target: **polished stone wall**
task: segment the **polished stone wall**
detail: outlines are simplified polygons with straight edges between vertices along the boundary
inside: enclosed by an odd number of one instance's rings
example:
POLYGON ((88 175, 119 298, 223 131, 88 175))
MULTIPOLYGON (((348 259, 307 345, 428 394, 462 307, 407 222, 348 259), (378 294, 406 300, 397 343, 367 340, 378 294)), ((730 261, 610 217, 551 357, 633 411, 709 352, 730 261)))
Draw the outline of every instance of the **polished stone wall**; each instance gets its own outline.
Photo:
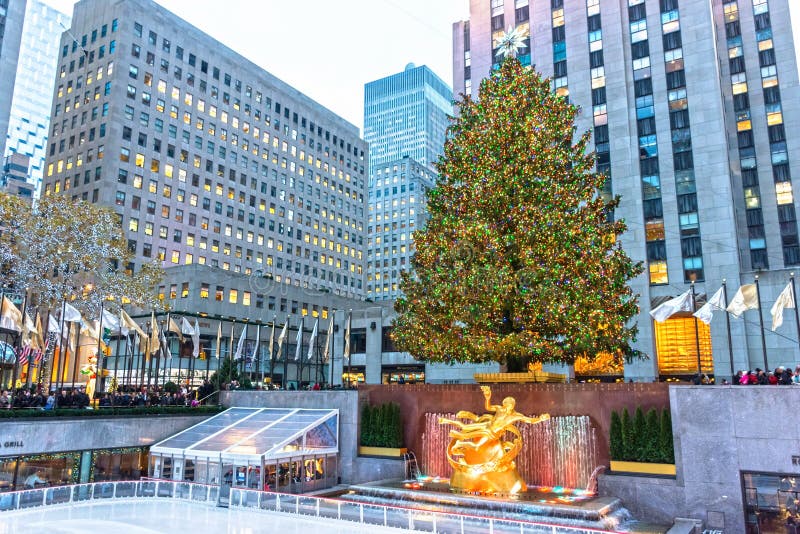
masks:
POLYGON ((637 517, 654 520, 662 520, 668 517, 686 517, 702 521, 707 528, 722 529, 727 533, 744 533, 744 506, 741 473, 745 471, 788 474, 800 477, 800 466, 792 464, 792 455, 800 455, 800 429, 796 423, 796 410, 800 403, 800 387, 684 386, 669 388, 677 471, 675 479, 656 479, 645 477, 606 475, 600 478, 600 494, 618 496, 637 517))
POLYGON ((136 417, 99 417, 4 420, 0 423, 0 457, 42 453, 49 453, 125 447, 143 447, 152 445, 207 418, 208 414, 195 416, 151 415, 136 417))

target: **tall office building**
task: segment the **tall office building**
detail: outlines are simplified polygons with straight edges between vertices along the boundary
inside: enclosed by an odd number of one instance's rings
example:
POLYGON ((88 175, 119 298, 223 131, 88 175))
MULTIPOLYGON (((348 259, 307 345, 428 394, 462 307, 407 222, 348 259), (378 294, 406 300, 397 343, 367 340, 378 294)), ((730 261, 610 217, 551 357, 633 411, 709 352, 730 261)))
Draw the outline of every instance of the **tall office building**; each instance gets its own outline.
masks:
POLYGON ((398 161, 407 156, 419 163, 430 167, 436 162, 443 149, 446 131, 449 124, 448 116, 452 113, 452 91, 441 79, 426 66, 415 66, 412 62, 401 72, 366 84, 364 106, 364 139, 369 143, 370 159, 370 176, 373 169, 390 162, 398 161))
MULTIPOLYGON (((243 315, 266 300, 267 286, 274 296, 291 290, 306 300, 282 304, 281 315, 323 306, 327 294, 359 298, 363 295, 364 227, 366 195, 366 146, 356 127, 150 0, 81 0, 75 7, 70 30, 61 36, 43 194, 63 194, 114 208, 119 214, 136 261, 126 268, 135 269, 144 261, 160 260, 167 269, 168 297, 185 290, 243 306, 243 315), (185 279, 187 270, 169 268, 193 264, 205 265, 204 276, 185 279), (243 285, 216 282, 234 275, 244 279, 243 285)), ((270 318, 275 309, 254 311, 270 318)))
POLYGON ((498 44, 507 31, 517 31, 527 38, 517 55, 551 78, 553 90, 582 108, 577 127, 592 130, 599 170, 610 175, 610 192, 622 198, 614 216, 624 219, 629 227, 621 242, 632 258, 644 262, 646 272, 632 283, 640 298, 638 349, 656 357, 625 366, 625 376, 644 379, 693 374, 699 370, 729 377, 732 370, 794 364, 800 360, 794 322, 789 320, 774 334, 770 329, 770 308, 800 264, 795 186, 800 175, 799 157, 800 93, 790 9, 798 9, 791 0, 626 0, 618 3, 595 0, 470 0, 470 20, 454 23, 454 89, 469 93, 499 63, 498 44), (714 294, 725 280, 730 300, 741 285, 751 284, 758 278, 764 329, 757 311, 746 311, 741 319, 731 318, 730 337, 723 313, 718 313, 710 328, 687 313, 678 313, 664 323, 654 323, 647 312, 665 300, 694 288, 700 296, 714 294))
POLYGON ((434 186, 436 173, 409 157, 377 166, 370 178, 367 227, 368 235, 366 274, 367 278, 367 297, 375 301, 394 300, 402 294, 399 288, 400 273, 410 268, 411 257, 414 253, 413 232, 423 227, 427 219, 426 206, 427 191, 434 186))
POLYGON ((25 12, 26 0, 0 0, 0 156, 5 154, 5 133, 8 128, 11 104, 16 77, 23 23, 25 12))
POLYGON ((65 27, 69 26, 70 17, 55 10, 38 0, 28 0, 26 8, 19 53, 16 80, 11 103, 10 116, 6 137, 5 155, 18 153, 30 157, 29 177, 36 191, 40 188, 42 179, 49 128, 49 117, 58 56, 59 36, 65 27))

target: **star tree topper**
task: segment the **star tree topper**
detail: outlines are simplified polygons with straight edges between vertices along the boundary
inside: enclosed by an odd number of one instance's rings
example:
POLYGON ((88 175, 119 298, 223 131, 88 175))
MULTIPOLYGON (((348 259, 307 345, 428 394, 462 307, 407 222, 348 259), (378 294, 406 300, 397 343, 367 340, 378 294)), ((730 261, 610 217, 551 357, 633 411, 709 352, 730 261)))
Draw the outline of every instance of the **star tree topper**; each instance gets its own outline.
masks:
POLYGON ((503 33, 498 42, 499 53, 504 57, 516 57, 518 51, 526 46, 524 41, 528 37, 529 33, 526 29, 518 27, 513 28, 509 26, 507 31, 503 33))

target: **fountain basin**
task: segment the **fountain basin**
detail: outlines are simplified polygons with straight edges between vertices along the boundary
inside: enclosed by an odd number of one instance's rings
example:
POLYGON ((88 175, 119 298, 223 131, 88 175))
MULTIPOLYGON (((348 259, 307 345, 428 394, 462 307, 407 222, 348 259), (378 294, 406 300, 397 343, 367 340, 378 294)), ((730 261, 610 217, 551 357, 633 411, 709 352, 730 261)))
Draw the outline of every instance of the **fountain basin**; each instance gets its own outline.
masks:
POLYGON ((340 499, 355 502, 406 507, 435 512, 445 512, 475 515, 490 518, 519 520, 615 531, 627 530, 632 517, 617 497, 598 497, 579 490, 533 487, 527 492, 514 495, 477 495, 452 492, 446 480, 426 481, 410 480, 385 480, 352 486, 346 491, 335 496, 340 499))

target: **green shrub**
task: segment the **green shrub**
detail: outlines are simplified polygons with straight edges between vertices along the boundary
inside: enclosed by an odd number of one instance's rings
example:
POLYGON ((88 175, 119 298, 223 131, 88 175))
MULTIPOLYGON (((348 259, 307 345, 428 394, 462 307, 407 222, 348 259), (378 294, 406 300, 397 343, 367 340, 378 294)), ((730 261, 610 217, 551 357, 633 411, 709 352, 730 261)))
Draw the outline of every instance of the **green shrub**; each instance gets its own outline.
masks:
POLYGON ((635 414, 633 420, 633 443, 632 447, 633 459, 636 461, 642 462, 646 461, 646 430, 646 422, 644 413, 641 407, 636 407, 635 414))
POLYGON ((613 460, 622 460, 624 453, 623 445, 622 424, 620 416, 618 412, 614 411, 611 414, 609 443, 610 449, 610 458, 613 460))
POLYGON ((362 409, 360 442, 361 446, 389 447, 398 448, 403 446, 403 430, 399 405, 392 403, 386 403, 378 406, 365 405, 362 409))
POLYGON ((658 413, 654 408, 647 412, 645 419, 645 430, 643 442, 642 461, 656 463, 660 462, 659 442, 660 432, 660 422, 658 413))
POLYGON ((628 461, 633 461, 636 457, 634 429, 633 421, 627 408, 625 408, 622 413, 621 424, 623 441, 622 442, 623 460, 628 461))
POLYGON ((674 463, 674 452, 672 428, 670 414, 668 410, 663 410, 660 420, 659 431, 659 453, 660 461, 666 463, 674 463))
POLYGON ((611 460, 634 461, 656 463, 674 463, 673 439, 671 421, 669 410, 664 410, 660 413, 654 409, 649 410, 646 415, 641 408, 637 408, 632 418, 630 413, 626 407, 621 412, 611 412, 609 446, 611 460))
POLYGON ((179 388, 177 384, 171 381, 169 381, 164 384, 163 388, 167 393, 174 394, 178 392, 179 388))

